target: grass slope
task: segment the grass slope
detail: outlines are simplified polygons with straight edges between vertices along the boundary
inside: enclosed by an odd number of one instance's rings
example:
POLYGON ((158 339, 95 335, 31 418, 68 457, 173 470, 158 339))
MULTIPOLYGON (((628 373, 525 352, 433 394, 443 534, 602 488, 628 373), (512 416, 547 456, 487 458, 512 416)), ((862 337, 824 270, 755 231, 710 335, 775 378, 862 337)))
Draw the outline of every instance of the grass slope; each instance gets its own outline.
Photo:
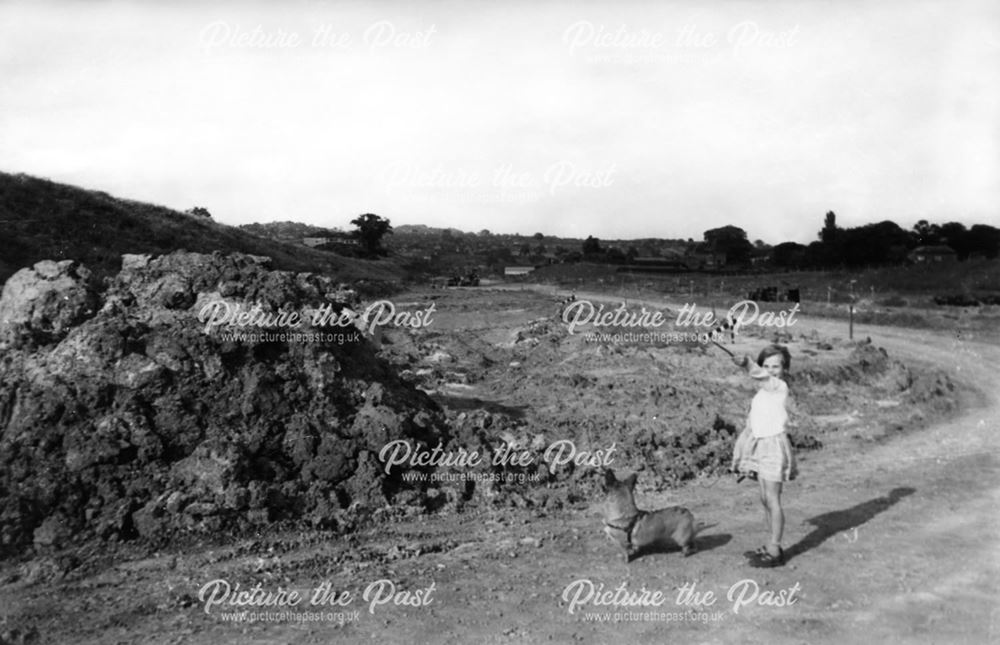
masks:
POLYGON ((268 239, 243 230, 155 205, 113 197, 107 194, 25 175, 0 173, 0 286, 17 270, 45 259, 74 259, 82 262, 100 277, 114 274, 120 269, 122 253, 165 254, 178 249, 206 253, 217 251, 224 253, 239 252, 272 257, 276 269, 323 273, 350 282, 361 280, 384 282, 400 282, 403 271, 394 260, 369 261, 345 258, 332 253, 268 239))

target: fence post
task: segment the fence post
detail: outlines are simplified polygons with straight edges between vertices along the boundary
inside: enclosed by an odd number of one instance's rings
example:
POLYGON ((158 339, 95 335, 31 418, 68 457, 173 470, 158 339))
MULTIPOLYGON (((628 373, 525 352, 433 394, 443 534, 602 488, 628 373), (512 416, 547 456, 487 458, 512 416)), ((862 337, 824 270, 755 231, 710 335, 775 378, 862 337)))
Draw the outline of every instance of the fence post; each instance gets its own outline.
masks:
POLYGON ((854 287, 857 280, 850 280, 850 297, 849 320, 849 340, 853 340, 854 316, 854 307, 856 300, 854 287))

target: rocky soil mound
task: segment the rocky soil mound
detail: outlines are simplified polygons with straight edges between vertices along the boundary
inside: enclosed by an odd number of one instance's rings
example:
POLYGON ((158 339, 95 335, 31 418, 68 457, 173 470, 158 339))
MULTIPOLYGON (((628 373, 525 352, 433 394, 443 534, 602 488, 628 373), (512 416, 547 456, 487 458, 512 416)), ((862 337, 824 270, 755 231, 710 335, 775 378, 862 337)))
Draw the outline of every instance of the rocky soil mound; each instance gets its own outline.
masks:
POLYGON ((246 530, 282 520, 302 521, 317 527, 344 528, 361 512, 383 506, 411 484, 384 473, 377 460, 378 450, 390 440, 405 439, 433 445, 448 439, 442 411, 426 394, 401 381, 365 338, 348 341, 262 341, 228 337, 219 329, 206 330, 197 315, 208 302, 259 303, 263 311, 306 310, 329 303, 334 311, 357 304, 357 294, 321 275, 269 270, 268 258, 236 254, 229 256, 177 252, 162 257, 125 256, 120 274, 97 285, 86 268, 71 261, 43 261, 10 277, 0 299, 0 556, 57 547, 75 538, 127 539, 138 536, 157 538, 185 531, 246 530))
MULTIPOLYGON (((447 409, 456 443, 490 452, 507 442, 533 454, 529 467, 504 469, 508 475, 527 475, 532 486, 509 479, 493 486, 493 501, 502 504, 554 506, 595 495, 600 490, 600 471, 590 462, 549 468, 544 455, 556 441, 570 440, 580 454, 605 454, 614 447, 611 468, 641 471, 640 483, 656 490, 726 473, 730 465, 733 441, 744 423, 756 385, 718 348, 675 342, 622 344, 588 342, 583 334, 571 335, 554 315, 507 326, 502 334, 492 326, 484 330, 475 312, 483 306, 479 299, 466 302, 441 302, 440 309, 465 318, 452 329, 437 328, 389 335, 381 353, 398 366, 404 378, 430 392, 447 409)), ((951 411, 956 403, 955 387, 945 372, 911 369, 869 342, 830 341, 785 335, 779 338, 752 337, 746 351, 756 351, 776 340, 790 345, 794 358, 787 380, 798 406, 791 429, 792 442, 799 451, 818 450, 841 429, 823 421, 823 415, 860 410, 874 426, 917 428, 928 414, 951 411)), ((500 293, 490 305, 501 311, 525 306, 523 301, 506 302, 500 293)), ((491 320, 504 320, 498 313, 491 320)))

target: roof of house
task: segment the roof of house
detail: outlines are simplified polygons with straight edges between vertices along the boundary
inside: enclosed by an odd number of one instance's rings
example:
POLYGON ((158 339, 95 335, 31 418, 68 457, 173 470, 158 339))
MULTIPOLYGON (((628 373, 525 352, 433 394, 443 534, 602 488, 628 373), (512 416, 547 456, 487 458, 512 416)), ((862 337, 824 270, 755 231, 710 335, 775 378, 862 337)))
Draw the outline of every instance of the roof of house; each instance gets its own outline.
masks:
POLYGON ((913 249, 911 253, 932 254, 955 254, 955 251, 950 247, 946 245, 925 245, 923 246, 919 246, 913 249))

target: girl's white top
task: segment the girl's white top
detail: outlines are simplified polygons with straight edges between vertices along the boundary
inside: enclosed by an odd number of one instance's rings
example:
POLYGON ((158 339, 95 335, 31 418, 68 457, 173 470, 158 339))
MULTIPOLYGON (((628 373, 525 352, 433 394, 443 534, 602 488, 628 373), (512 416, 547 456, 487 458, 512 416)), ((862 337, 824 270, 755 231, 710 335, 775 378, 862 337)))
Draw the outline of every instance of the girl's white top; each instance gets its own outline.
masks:
POLYGON ((788 397, 788 388, 786 383, 778 378, 769 376, 752 400, 749 415, 749 424, 754 437, 761 438, 778 435, 785 431, 788 418, 786 404, 788 397))

